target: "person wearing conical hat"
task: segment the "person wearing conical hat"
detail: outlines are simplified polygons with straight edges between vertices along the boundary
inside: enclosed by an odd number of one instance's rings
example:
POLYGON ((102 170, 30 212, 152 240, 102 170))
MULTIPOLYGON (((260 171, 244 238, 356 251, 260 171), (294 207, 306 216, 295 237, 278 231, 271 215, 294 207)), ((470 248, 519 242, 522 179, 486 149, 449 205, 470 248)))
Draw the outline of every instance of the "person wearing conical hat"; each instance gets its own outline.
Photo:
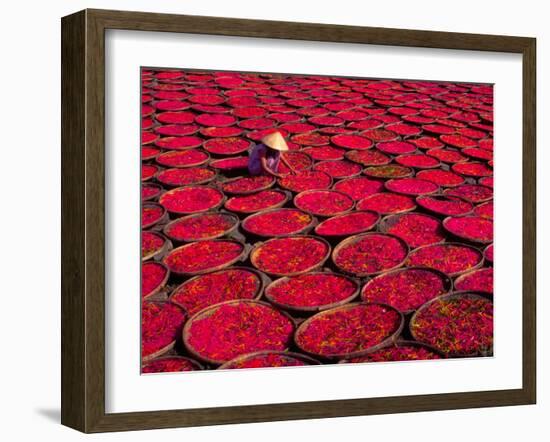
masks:
POLYGON ((294 169, 286 160, 282 154, 283 153, 289 150, 288 146, 284 138, 280 132, 276 131, 263 137, 260 143, 256 144, 250 153, 249 157, 248 166, 249 173, 252 175, 260 175, 266 173, 278 177, 282 176, 278 172, 279 163, 282 160, 292 173, 297 173, 294 169))

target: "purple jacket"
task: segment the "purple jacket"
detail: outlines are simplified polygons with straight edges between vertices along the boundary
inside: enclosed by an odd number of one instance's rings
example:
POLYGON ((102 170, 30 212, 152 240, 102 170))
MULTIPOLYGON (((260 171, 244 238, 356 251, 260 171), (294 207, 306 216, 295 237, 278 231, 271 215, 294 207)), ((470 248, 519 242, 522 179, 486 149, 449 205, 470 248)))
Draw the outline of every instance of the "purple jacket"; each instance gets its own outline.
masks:
POLYGON ((267 162, 268 168, 274 172, 277 172, 279 164, 280 158, 280 152, 269 148, 263 144, 260 143, 255 145, 251 152, 250 152, 248 164, 248 170, 251 175, 259 175, 263 173, 261 158, 265 157, 267 162))

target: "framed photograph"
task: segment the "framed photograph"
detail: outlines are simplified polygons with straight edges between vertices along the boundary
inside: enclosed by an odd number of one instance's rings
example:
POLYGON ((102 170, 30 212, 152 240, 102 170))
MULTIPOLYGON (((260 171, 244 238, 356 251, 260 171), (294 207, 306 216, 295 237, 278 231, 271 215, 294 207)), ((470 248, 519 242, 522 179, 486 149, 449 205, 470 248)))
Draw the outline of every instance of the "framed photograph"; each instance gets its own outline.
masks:
POLYGON ((96 10, 87 10, 62 18, 62 423, 83 433, 528 404, 536 403, 535 242, 535 38, 517 37, 96 10))

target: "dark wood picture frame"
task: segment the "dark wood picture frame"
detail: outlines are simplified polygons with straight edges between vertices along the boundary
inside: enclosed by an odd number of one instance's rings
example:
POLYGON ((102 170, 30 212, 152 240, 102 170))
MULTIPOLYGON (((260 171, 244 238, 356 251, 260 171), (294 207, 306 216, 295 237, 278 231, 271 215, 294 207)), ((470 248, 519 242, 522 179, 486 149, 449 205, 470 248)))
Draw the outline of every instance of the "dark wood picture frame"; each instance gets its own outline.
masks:
POLYGON ((536 403, 536 151, 536 40, 532 38, 317 24, 99 10, 85 10, 62 18, 62 405, 61 420, 63 424, 84 432, 98 432, 330 417, 528 404, 536 403), (523 372, 523 386, 519 389, 293 403, 109 414, 105 413, 105 281, 104 260, 105 238, 105 29, 134 30, 350 43, 515 53, 522 54, 523 72, 523 372))

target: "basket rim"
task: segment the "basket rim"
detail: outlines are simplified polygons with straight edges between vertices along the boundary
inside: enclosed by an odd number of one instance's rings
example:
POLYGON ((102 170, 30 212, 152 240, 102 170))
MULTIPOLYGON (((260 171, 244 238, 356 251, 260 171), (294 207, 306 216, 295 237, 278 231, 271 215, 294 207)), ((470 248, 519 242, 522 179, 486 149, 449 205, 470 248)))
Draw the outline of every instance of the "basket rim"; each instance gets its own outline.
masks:
POLYGON ((404 315, 400 311, 389 305, 381 303, 354 302, 320 312, 303 321, 297 328, 294 334, 294 339, 295 345, 307 354, 326 360, 345 359, 361 356, 369 352, 375 351, 381 347, 391 342, 394 342, 401 333, 404 327, 405 323, 404 315), (382 306, 391 310, 398 314, 400 319, 400 324, 393 332, 379 343, 366 349, 354 351, 348 353, 325 355, 312 352, 305 349, 298 343, 299 338, 313 321, 322 316, 336 312, 354 308, 362 306, 365 307, 371 305, 375 305, 382 306))
MULTIPOLYGON (((406 339, 399 338, 393 342, 388 343, 387 345, 376 350, 372 352, 367 353, 362 356, 367 356, 372 353, 391 347, 400 347, 407 346, 422 347, 427 349, 431 351, 439 356, 443 359, 447 357, 443 353, 434 347, 428 344, 422 342, 406 339)), ((352 362, 348 359, 345 359, 338 361, 338 364, 359 363, 369 363, 367 362, 352 362)), ((382 361, 385 362, 405 362, 403 361, 382 361)), ((423 360, 430 360, 428 359, 420 359, 423 360)))
POLYGON ((493 242, 484 247, 484 248, 482 252, 483 254, 484 259, 488 262, 492 264, 493 264, 493 259, 489 259, 486 255, 487 255, 487 250, 492 247, 493 247, 494 243, 493 242))
MULTIPOLYGON (((200 362, 186 356, 178 355, 166 355, 152 359, 147 360, 149 361, 142 361, 141 370, 141 374, 149 375, 150 374, 156 374, 154 373, 143 373, 143 368, 148 364, 164 360, 173 359, 185 360, 189 362, 195 366, 196 370, 205 370, 204 366, 200 362)), ((161 373, 166 373, 165 371, 161 373)))
POLYGON ((293 330, 289 337, 289 344, 292 339, 292 335, 296 332, 296 325, 294 319, 287 313, 277 309, 268 303, 257 300, 247 300, 239 299, 237 300, 232 300, 214 304, 199 311, 189 318, 188 318, 183 327, 182 332, 182 339, 185 347, 190 354, 202 361, 215 365, 220 365, 229 361, 215 360, 201 355, 189 344, 190 330, 194 321, 201 318, 205 315, 212 314, 214 310, 226 305, 241 304, 243 303, 259 305, 268 308, 277 312, 286 318, 292 326, 293 330))
MULTIPOLYGON (((289 351, 265 350, 263 351, 253 352, 244 354, 236 357, 228 361, 217 368, 219 370, 232 369, 231 365, 237 363, 249 360, 259 356, 276 355, 287 356, 294 359, 299 360, 303 362, 307 362, 306 366, 311 365, 321 365, 321 362, 307 355, 295 352, 289 351)), ((256 367, 259 368, 271 368, 269 367, 256 367)), ((276 367, 279 368, 284 368, 282 367, 276 367)))

